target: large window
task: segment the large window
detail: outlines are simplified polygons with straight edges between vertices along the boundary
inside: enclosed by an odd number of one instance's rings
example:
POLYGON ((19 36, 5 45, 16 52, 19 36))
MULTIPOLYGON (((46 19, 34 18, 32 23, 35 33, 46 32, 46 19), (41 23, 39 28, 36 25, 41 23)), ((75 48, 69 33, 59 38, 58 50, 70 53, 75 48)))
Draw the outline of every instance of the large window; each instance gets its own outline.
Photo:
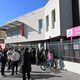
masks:
POLYGON ((49 23, 49 16, 47 14, 46 19, 46 31, 48 31, 49 23))
POLYGON ((39 33, 42 33, 43 24, 43 20, 41 19, 39 19, 39 33))
POLYGON ((21 34, 20 33, 19 27, 14 27, 10 29, 7 31, 7 39, 19 37, 17 36, 21 34))
POLYGON ((56 9, 52 10, 52 28, 56 27, 55 26, 55 20, 56 22, 55 14, 55 10, 56 9))

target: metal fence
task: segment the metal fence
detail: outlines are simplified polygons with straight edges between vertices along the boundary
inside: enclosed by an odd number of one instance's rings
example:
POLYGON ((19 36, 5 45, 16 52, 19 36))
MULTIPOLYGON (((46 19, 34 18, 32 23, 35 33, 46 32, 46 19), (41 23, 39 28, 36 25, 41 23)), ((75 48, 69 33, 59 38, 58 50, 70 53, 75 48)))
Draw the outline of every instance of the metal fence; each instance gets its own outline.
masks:
POLYGON ((60 43, 51 43, 49 44, 51 49, 54 50, 55 54, 60 58, 62 57, 64 60, 69 61, 80 63, 80 43, 76 42, 77 43, 62 43, 58 42, 60 43))

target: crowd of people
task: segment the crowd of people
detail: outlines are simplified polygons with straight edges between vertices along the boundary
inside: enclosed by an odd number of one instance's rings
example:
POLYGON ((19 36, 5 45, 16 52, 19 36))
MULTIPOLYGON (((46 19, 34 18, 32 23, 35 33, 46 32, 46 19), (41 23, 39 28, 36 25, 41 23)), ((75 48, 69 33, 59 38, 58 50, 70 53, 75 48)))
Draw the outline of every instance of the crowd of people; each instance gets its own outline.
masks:
POLYGON ((18 69, 19 71, 18 67, 19 63, 21 68, 20 67, 21 71, 21 72, 23 76, 23 78, 22 76, 23 80, 26 80, 26 72, 27 74, 28 80, 30 80, 31 76, 30 77, 31 67, 31 63, 30 58, 29 49, 26 47, 20 50, 16 48, 10 47, 12 48, 7 49, 9 48, 6 48, 2 50, 2 48, 0 48, 0 55, 1 69, 1 75, 5 77, 6 77, 5 72, 5 67, 7 63, 7 70, 10 70, 11 68, 11 75, 18 74, 18 69), (13 69, 17 68, 16 69, 16 70, 13 69))
MULTIPOLYGON (((0 48, 0 55, 1 69, 1 75, 5 77, 6 77, 5 72, 5 67, 7 63, 7 70, 11 70, 11 75, 18 74, 18 71, 19 69, 19 72, 21 72, 23 76, 23 80, 26 80, 26 72, 27 74, 28 80, 30 80, 31 76, 30 77, 31 67, 31 63, 36 63, 34 64, 40 65, 44 60, 48 60, 49 64, 55 68, 59 67, 58 66, 58 63, 57 62, 58 58, 55 54, 54 50, 52 50, 48 49, 50 50, 46 49, 46 50, 42 48, 39 50, 38 48, 36 49, 34 48, 30 49, 26 47, 19 48, 15 48, 11 47, 10 48, 6 48, 2 50, 2 48, 0 48), (18 67, 20 64, 20 68, 18 69, 18 67)), ((62 65, 61 63, 60 65, 62 65)))

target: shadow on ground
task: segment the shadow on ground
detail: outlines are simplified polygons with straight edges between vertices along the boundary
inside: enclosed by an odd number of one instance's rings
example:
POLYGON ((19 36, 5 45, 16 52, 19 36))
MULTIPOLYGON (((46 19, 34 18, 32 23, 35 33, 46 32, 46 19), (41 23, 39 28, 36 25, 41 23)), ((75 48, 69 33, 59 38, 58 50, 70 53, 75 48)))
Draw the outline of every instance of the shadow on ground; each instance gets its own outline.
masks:
POLYGON ((54 77, 62 77, 62 76, 49 74, 33 74, 31 75, 32 79, 32 80, 39 79, 48 79, 54 77))
MULTIPOLYGON (((31 72, 31 78, 32 80, 39 79, 48 79, 54 77, 52 78, 57 77, 63 77, 61 76, 52 74, 51 75, 49 71, 49 73, 43 72, 42 72, 35 71, 31 72)), ((10 76, 12 75, 7 75, 6 79, 7 78, 22 78, 22 74, 20 73, 16 75, 14 75, 10 76)))

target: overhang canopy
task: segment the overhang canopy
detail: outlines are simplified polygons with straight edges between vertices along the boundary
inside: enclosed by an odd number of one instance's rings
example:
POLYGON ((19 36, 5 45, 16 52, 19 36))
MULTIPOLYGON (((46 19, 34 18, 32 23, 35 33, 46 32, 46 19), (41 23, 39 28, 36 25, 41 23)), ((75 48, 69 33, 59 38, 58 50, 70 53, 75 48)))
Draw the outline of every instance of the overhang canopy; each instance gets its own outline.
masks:
POLYGON ((19 21, 16 21, 12 22, 2 26, 1 28, 0 26, 0 30, 4 30, 5 31, 11 28, 22 25, 23 23, 19 21))

